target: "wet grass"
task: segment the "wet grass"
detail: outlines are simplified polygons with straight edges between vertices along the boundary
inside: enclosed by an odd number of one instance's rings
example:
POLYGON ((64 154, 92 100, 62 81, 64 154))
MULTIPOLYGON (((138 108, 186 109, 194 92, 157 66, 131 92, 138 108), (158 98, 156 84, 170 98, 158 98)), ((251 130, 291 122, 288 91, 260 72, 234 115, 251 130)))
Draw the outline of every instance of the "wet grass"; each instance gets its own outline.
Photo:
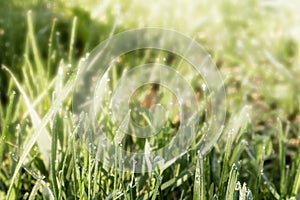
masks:
MULTIPOLYGON (((51 3, 30 1, 26 3, 19 1, 4 1, 0 3, 0 32, 1 92, 0 121, 1 142, 0 199, 164 199, 300 199, 300 193, 300 112, 299 83, 300 71, 299 16, 297 10, 300 6, 295 0, 289 3, 247 0, 242 2, 234 1, 219 1, 198 3, 192 2, 152 3, 105 1, 98 5, 89 0, 83 5, 75 1, 67 4, 59 1, 51 3), (166 169, 140 173, 121 172, 112 167, 103 166, 93 151, 85 144, 80 136, 83 118, 75 120, 72 110, 72 91, 77 67, 88 52, 111 34, 134 28, 152 26, 178 30, 194 38, 206 48, 223 76, 227 94, 227 118, 222 136, 207 155, 202 155, 199 149, 201 145, 201 130, 195 141, 183 156, 166 169)), ((178 70, 184 71, 187 65, 165 52, 156 52, 141 51, 125 55, 117 62, 118 70, 110 72, 112 88, 125 71, 139 63, 156 62, 165 62, 170 65, 178 66, 178 70)), ((178 127, 174 122, 176 114, 166 124, 166 132, 149 141, 127 136, 123 148, 134 151, 147 148, 144 146, 158 147, 169 141, 178 127)), ((110 124, 110 116, 99 114, 109 138, 115 136, 116 128, 110 124)), ((193 86, 204 96, 201 79, 193 86)), ((205 113, 198 130, 205 129, 205 113)), ((169 97, 165 96, 164 101, 169 101, 169 97)), ((137 94, 136 101, 141 99, 137 94)))

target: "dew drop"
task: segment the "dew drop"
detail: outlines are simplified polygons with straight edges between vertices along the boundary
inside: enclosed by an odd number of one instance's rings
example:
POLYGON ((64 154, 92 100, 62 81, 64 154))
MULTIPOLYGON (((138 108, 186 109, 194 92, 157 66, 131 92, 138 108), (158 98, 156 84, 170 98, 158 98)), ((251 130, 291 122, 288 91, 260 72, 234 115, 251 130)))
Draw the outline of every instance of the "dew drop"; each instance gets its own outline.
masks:
POLYGON ((196 182, 200 182, 200 176, 196 176, 196 178, 195 176, 196 182))
POLYGON ((237 170, 237 167, 235 163, 232 165, 232 168, 235 170, 237 170))
POLYGON ((241 183, 238 181, 235 186, 235 190, 240 190, 241 188, 241 183))
POLYGON ((157 179, 161 181, 163 179, 162 176, 158 176, 157 179))
POLYGON ((243 145, 248 145, 248 142, 247 141, 243 139, 242 141, 241 141, 243 145))
POLYGON ((205 83, 204 82, 201 86, 203 91, 206 91, 206 87, 207 87, 205 83))
POLYGON ((17 161, 18 159, 15 153, 11 153, 11 157, 12 157, 14 161, 17 161))
POLYGON ((61 67, 59 67, 58 72, 58 73, 61 77, 63 74, 63 68, 61 67))
POLYGON ((16 126, 16 130, 19 130, 20 129, 20 125, 19 122, 16 126))
POLYGON ((133 160, 133 164, 136 165, 137 163, 137 161, 135 160, 133 160))
POLYGON ((156 156, 153 161, 156 163, 160 162, 164 162, 164 159, 162 157, 158 156, 156 156))
POLYGON ((291 167, 288 165, 286 165, 286 169, 289 169, 291 167))

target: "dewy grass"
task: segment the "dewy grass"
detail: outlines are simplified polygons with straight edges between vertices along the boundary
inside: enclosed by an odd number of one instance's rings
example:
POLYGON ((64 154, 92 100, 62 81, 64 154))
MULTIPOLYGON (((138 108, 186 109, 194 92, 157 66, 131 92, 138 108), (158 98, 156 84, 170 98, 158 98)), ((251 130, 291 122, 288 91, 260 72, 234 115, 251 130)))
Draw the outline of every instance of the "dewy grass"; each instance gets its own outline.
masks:
MULTIPOLYGON (((6 55, 5 61, 11 60, 10 65, 1 62, 2 69, 0 75, 4 75, 8 79, 6 92, 7 102, 0 105, 0 127, 1 131, 0 150, 0 199, 152 199, 300 199, 300 160, 299 69, 300 53, 299 23, 296 8, 293 3, 275 2, 260 2, 248 0, 242 2, 220 1, 198 3, 191 1, 177 9, 179 2, 154 5, 149 3, 149 11, 137 1, 132 4, 120 3, 119 11, 114 10, 117 1, 107 2, 98 19, 91 20, 89 11, 80 8, 79 1, 77 7, 58 3, 53 11, 55 18, 45 23, 33 7, 23 20, 26 27, 24 45, 21 55, 6 55), (74 85, 76 65, 86 52, 86 47, 93 47, 101 40, 116 32, 144 25, 167 26, 191 34, 209 50, 221 73, 225 79, 228 101, 227 100, 228 113, 223 134, 209 154, 203 156, 198 150, 202 141, 201 132, 206 130, 205 124, 199 124, 199 135, 189 150, 166 169, 159 171, 153 166, 154 171, 140 174, 119 171, 114 167, 123 165, 121 160, 116 160, 115 165, 109 168, 98 161, 100 156, 108 156, 108 152, 93 152, 93 146, 87 147, 81 139, 82 124, 72 111, 72 92, 74 85), (114 17, 114 12, 120 14, 118 21, 114 17), (21 64, 15 61, 17 57, 21 60, 21 64), (184 14, 181 10, 186 10, 189 14, 184 14), (165 12, 166 8, 170 8, 170 12, 165 12), (141 17, 146 12, 148 17, 141 17), (160 16, 160 10, 164 17, 160 16)), ((112 87, 116 86, 119 78, 134 64, 165 60, 165 64, 179 61, 164 52, 153 54, 149 51, 135 54, 135 61, 128 55, 123 56, 112 72, 112 87)), ((125 137, 128 149, 137 147, 150 151, 152 146, 157 147, 166 140, 166 135, 158 134, 156 140, 139 140, 135 138, 125 137)), ((104 123, 107 127, 102 131, 109 135, 114 136, 115 127, 109 123, 108 116, 103 116, 104 123)), ((167 134, 176 128, 171 122, 166 124, 167 134)), ((15 44, 1 39, 2 46, 15 44)), ((7 5, 3 3, 1 13, 12 14, 4 9, 7 5)), ((0 28, 0 35, 7 34, 9 30, 0 28)), ((178 62, 178 68, 184 71, 183 62, 178 62)), ((5 20, 0 20, 0 24, 10 28, 5 20)), ((18 1, 13 1, 17 8, 22 4, 18 1)), ((19 42, 21 38, 13 38, 19 42)), ((90 2, 92 8, 94 3, 90 2)))

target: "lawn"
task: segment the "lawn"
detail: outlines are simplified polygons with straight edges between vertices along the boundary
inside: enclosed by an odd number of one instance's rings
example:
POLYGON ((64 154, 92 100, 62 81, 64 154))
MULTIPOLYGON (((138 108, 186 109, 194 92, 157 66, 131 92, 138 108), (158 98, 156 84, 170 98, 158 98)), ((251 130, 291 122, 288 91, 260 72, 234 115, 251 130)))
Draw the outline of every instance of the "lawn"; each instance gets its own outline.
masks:
POLYGON ((109 0, 87 1, 3 0, 0 4, 0 135, 0 199, 196 199, 300 199, 300 3, 296 0, 287 1, 267 0, 167 1, 109 0), (134 48, 106 63, 113 51, 134 46, 133 41, 144 43, 148 37, 128 37, 120 42, 114 43, 116 37, 135 29, 134 33, 150 27, 154 30, 165 30, 166 35, 150 35, 151 45, 167 41, 173 42, 172 33, 176 35, 172 50, 147 48, 134 48), (196 70, 188 58, 191 54, 197 56, 203 54, 211 63, 206 65, 215 69, 218 75, 211 79, 196 70), (201 45, 201 53, 187 50, 187 55, 175 55, 180 49, 176 42, 179 37, 201 45), (148 82, 132 91, 125 89, 135 82, 148 82), (164 71, 165 85, 158 86, 156 77, 164 71), (160 150, 169 145, 176 148, 158 154, 160 150), (120 102, 127 103, 129 111, 119 106, 120 102), (139 157, 140 152, 152 154, 151 156, 139 157), (193 95, 189 95, 187 87, 193 90, 193 95), (100 53, 95 65, 92 60, 100 53), (173 91, 166 85, 177 86, 173 91), (183 137, 176 140, 179 133, 183 133, 183 137), (178 95, 176 88, 184 92, 178 95), (136 66, 145 67, 134 71, 136 66), (184 120, 191 113, 190 120, 184 120), (197 108, 192 106, 195 99, 197 108))

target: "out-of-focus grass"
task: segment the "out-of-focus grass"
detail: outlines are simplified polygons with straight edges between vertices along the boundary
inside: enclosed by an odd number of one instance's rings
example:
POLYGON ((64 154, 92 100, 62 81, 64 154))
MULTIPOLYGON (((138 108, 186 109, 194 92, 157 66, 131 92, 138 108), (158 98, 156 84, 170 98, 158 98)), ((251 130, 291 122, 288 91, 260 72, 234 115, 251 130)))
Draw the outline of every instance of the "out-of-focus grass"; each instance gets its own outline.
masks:
MULTIPOLYGON (((137 199, 205 199, 282 199, 299 198, 300 168, 299 86, 300 76, 300 18, 298 11, 300 4, 295 1, 284 2, 278 1, 257 1, 253 0, 239 1, 160 1, 154 2, 105 0, 99 3, 92 1, 73 1, 65 2, 29 1, 24 2, 15 0, 0 2, 0 62, 9 68, 0 73, 1 104, 0 111, 1 145, 0 198, 17 199, 54 199, 102 199, 106 198, 137 199), (227 119, 223 135, 212 151, 204 157, 197 152, 197 148, 191 147, 188 153, 164 171, 140 174, 121 173, 113 169, 107 169, 90 154, 78 136, 79 124, 72 118, 71 99, 67 92, 72 86, 72 76, 80 59, 96 45, 109 36, 114 26, 116 33, 125 30, 150 26, 174 29, 184 33, 200 42, 211 54, 224 79, 227 92, 227 119), (51 136, 51 144, 47 147, 37 138, 40 133, 48 132, 51 136)), ((136 53, 141 56, 133 61, 128 55, 123 58, 122 66, 127 69, 146 57, 147 53, 136 53)), ((161 53, 148 55, 147 59, 156 61, 168 55, 161 53)), ((143 140, 127 139, 138 148, 144 148, 143 140)), ((160 134, 151 144, 156 145, 167 142, 160 134)), ((175 129, 168 123, 169 130, 175 129)), ((116 127, 107 127, 109 131, 116 127)), ((113 131, 107 134, 115 135, 113 131)))

